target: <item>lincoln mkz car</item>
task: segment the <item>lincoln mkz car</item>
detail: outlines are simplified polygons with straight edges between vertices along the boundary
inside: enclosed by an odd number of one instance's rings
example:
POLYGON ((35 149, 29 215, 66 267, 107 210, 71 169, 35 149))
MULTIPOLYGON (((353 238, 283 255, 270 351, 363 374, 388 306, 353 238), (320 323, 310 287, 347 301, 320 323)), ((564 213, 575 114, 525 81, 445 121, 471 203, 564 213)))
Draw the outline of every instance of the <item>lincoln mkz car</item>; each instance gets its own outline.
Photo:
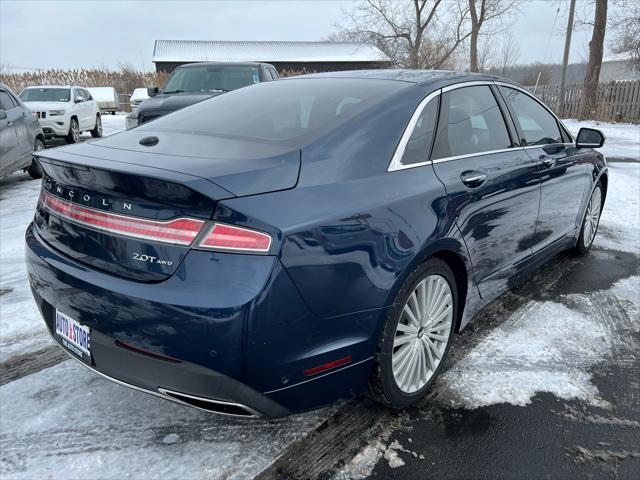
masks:
POLYGON ((26 233, 28 274, 35 299, 51 335, 71 356, 89 368, 117 382, 180 403, 230 415, 276 417, 314 408, 366 392, 385 405, 401 408, 423 397, 442 367, 455 333, 462 331, 479 309, 564 249, 585 254, 593 242, 608 186, 607 161, 596 150, 605 140, 598 130, 581 129, 576 140, 549 109, 518 85, 497 77, 445 72, 382 70, 311 75, 255 85, 198 103, 137 128, 93 142, 38 152, 45 177, 34 221, 26 233))

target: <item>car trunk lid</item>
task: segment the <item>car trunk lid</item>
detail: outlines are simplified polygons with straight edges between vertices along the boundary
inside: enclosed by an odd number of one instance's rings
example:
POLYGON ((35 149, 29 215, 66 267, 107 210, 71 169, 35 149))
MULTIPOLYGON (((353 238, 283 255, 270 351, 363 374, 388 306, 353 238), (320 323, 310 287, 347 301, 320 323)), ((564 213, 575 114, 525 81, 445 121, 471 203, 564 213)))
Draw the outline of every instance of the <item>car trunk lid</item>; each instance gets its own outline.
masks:
MULTIPOLYGON (((278 152, 280 160, 268 156, 261 164, 259 156, 243 159, 240 149, 226 159, 220 157, 213 159, 175 155, 180 149, 166 153, 149 153, 143 150, 101 145, 93 143, 43 151, 39 157, 44 172, 43 189, 35 218, 38 234, 55 249, 79 262, 113 274, 144 281, 161 281, 175 272, 191 247, 196 233, 205 229, 218 201, 239 196, 256 194, 295 186, 299 167, 299 152, 278 152), (287 182, 283 181, 287 169, 295 170, 287 182), (285 173, 281 175, 271 174, 272 169, 285 173), (220 183, 236 191, 223 188, 220 183)), ((224 153, 232 152, 228 146, 224 153)))

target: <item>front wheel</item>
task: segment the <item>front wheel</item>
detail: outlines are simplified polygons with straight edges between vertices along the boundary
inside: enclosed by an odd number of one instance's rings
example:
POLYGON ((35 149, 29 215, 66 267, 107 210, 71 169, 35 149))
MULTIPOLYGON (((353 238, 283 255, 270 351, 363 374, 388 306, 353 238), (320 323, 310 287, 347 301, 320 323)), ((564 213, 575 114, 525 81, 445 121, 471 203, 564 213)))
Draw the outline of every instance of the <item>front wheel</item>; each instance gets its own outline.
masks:
POLYGON ((102 116, 98 115, 96 117, 96 121, 94 129, 90 132, 93 138, 97 138, 102 137, 102 126, 101 117, 102 116))
POLYGON ((79 125, 77 120, 73 117, 70 121, 70 126, 68 134, 66 138, 67 143, 73 144, 78 142, 80 137, 79 125))
POLYGON ((449 350, 454 331, 457 312, 457 288, 454 275, 446 263, 439 259, 432 258, 424 262, 411 273, 401 288, 392 307, 387 315, 374 360, 374 366, 370 382, 370 393, 376 400, 391 407, 402 408, 408 406, 424 396, 440 371, 449 350))
POLYGON ((602 208, 602 187, 599 181, 593 191, 587 207, 580 232, 575 250, 578 255, 585 255, 589 250, 595 238, 599 224, 602 208))

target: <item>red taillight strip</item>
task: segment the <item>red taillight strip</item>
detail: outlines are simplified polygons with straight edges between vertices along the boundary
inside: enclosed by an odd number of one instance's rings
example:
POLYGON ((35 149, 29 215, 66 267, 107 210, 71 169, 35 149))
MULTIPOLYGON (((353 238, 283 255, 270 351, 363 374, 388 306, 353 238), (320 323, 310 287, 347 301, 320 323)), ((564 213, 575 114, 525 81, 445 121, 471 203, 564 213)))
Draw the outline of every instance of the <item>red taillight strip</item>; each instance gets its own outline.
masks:
POLYGON ((116 234, 161 242, 187 246, 191 244, 203 227, 205 221, 186 218, 182 218, 166 221, 157 221, 110 213, 78 205, 55 197, 43 189, 41 196, 41 203, 49 212, 68 221, 94 229, 116 234))
POLYGON ((208 249, 230 251, 256 253, 268 253, 270 249, 272 241, 271 235, 258 231, 230 225, 216 223, 199 243, 199 247, 208 249))

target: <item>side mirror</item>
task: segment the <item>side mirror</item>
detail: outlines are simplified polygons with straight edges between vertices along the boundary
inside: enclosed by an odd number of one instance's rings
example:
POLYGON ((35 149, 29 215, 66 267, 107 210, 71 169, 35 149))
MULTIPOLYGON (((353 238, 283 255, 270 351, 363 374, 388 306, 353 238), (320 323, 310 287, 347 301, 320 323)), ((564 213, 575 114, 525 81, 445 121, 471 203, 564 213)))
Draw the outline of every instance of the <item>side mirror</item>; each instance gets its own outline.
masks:
POLYGON ((74 103, 80 103, 84 102, 84 99, 81 97, 75 97, 74 99, 74 103))
POLYGON ((7 114, 6 114, 5 110, 1 109, 0 110, 0 120, 3 120, 7 118, 7 114))
POLYGON ((576 148, 599 148, 603 146, 605 142, 605 138, 603 133, 597 129, 585 128, 581 128, 576 139, 576 148))
POLYGON ((158 95, 159 91, 159 88, 156 86, 152 87, 147 87, 147 93, 149 97, 152 97, 158 95))

